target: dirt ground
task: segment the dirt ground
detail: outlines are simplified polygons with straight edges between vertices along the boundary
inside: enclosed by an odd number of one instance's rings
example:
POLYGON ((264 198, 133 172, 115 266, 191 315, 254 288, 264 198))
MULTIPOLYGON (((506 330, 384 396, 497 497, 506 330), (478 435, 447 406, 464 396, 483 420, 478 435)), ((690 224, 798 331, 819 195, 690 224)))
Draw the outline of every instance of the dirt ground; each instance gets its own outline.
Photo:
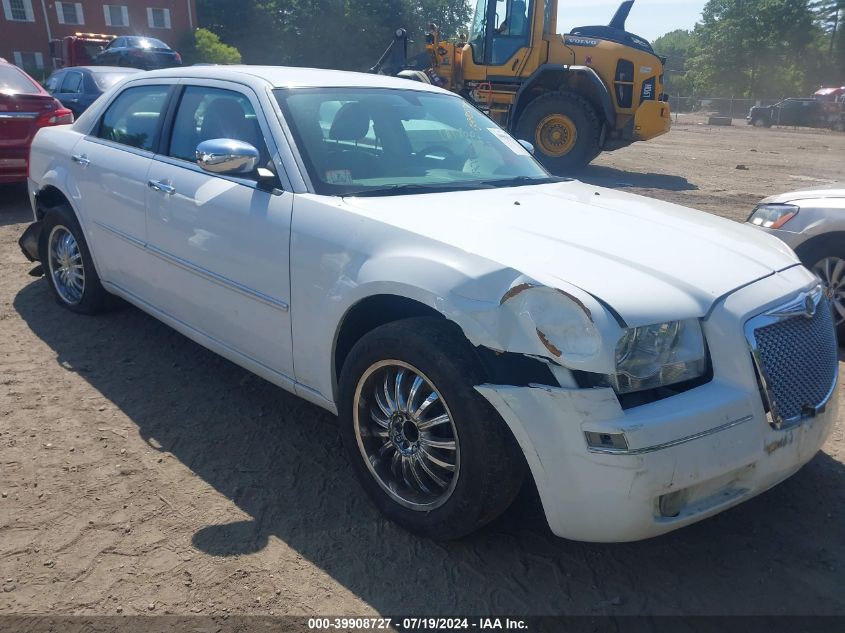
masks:
MULTIPOLYGON (((845 425, 841 422, 823 451, 796 476, 764 495, 705 522, 650 541, 615 545, 579 544, 552 536, 532 494, 523 494, 504 518, 460 542, 440 543, 416 538, 380 518, 353 480, 331 416, 218 357, 132 307, 94 318, 72 315, 54 305, 43 280, 33 278, 16 242, 30 216, 24 188, 0 188, 0 594, 0 614, 425 614, 460 615, 641 614, 845 614, 845 425)), ((759 198, 776 192, 845 181, 845 135, 812 131, 711 128, 684 117, 668 136, 600 157, 583 179, 693 206, 742 221, 759 198)))

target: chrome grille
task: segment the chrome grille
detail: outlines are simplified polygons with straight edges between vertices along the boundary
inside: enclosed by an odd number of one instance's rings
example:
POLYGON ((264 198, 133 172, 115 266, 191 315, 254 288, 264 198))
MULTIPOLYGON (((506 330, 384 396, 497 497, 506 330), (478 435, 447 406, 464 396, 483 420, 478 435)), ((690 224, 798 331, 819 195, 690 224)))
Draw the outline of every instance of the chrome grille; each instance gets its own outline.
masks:
POLYGON ((760 377, 762 390, 771 413, 773 425, 778 428, 794 424, 803 418, 813 416, 827 403, 837 383, 838 371, 838 351, 830 304, 819 287, 778 308, 750 321, 747 330, 760 377))

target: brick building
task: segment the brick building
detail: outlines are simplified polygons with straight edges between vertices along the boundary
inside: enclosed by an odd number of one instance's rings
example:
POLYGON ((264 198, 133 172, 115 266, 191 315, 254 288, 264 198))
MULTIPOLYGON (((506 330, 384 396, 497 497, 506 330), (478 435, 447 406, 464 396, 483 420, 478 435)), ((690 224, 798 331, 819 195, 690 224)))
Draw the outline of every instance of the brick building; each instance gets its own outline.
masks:
POLYGON ((157 38, 176 48, 186 32, 197 27, 196 0, 123 0, 64 2, 49 0, 0 0, 2 4, 0 15, 0 57, 23 67, 37 78, 49 73, 56 65, 50 55, 49 42, 79 32, 88 32, 121 35, 145 35, 157 38))

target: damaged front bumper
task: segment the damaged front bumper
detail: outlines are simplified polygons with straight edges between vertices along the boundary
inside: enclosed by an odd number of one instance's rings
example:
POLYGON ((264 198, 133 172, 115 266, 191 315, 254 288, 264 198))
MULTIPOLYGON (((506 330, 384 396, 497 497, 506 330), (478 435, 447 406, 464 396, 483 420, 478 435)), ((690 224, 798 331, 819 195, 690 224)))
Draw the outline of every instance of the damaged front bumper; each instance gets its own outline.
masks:
POLYGON ((475 388, 494 406, 513 431, 526 456, 551 529, 558 536, 580 541, 609 542, 631 541, 653 537, 704 519, 762 492, 793 474, 817 453, 835 423, 837 407, 836 397, 825 412, 786 431, 771 429, 762 408, 752 414, 748 394, 720 384, 713 384, 624 413, 610 389, 574 390, 542 386, 520 387, 484 385, 475 388), (589 448, 584 435, 587 431, 624 433, 630 448, 616 451, 589 448), (682 429, 701 429, 684 435, 682 429))
POLYGON ((706 384, 662 400, 624 410, 610 388, 578 389, 539 385, 515 386, 485 384, 476 387, 507 423, 523 451, 537 486, 549 525, 556 535, 580 541, 609 542, 633 541, 656 536, 709 517, 766 490, 792 475, 821 449, 838 417, 838 387, 823 409, 788 429, 776 429, 768 420, 742 324, 790 296, 813 279, 805 269, 797 267, 750 285, 721 301, 703 323, 713 362, 713 379, 706 384), (594 438, 607 439, 607 445, 597 444, 594 438))

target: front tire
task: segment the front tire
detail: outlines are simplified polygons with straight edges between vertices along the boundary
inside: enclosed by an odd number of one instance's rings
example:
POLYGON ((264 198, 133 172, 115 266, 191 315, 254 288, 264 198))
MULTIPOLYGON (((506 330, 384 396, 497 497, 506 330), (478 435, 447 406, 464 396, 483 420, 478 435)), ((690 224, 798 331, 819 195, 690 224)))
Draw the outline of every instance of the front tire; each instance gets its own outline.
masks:
POLYGON ((845 343, 845 245, 836 243, 830 240, 823 240, 804 248, 798 247, 797 253, 803 264, 812 272, 820 278, 826 294, 833 310, 833 317, 840 345, 845 343))
POLYGON ((439 540, 459 539, 494 519, 512 503, 524 479, 524 461, 507 426, 488 402, 473 389, 486 380, 473 350, 455 325, 435 318, 415 318, 383 325, 364 336, 352 349, 341 371, 339 409, 341 438, 355 474, 373 502, 386 517, 414 533, 439 540))
POLYGON ((601 151, 601 141, 602 125, 597 114, 588 101, 576 94, 565 92, 551 92, 532 101, 521 114, 515 128, 517 138, 528 140, 535 146, 535 157, 551 172, 557 175, 578 171, 587 166, 601 151))
POLYGON ((103 287, 97 273, 81 228, 71 208, 65 204, 48 210, 43 220, 39 250, 43 267, 48 284, 58 304, 71 311, 84 314, 95 314, 105 308, 110 297, 103 287))

